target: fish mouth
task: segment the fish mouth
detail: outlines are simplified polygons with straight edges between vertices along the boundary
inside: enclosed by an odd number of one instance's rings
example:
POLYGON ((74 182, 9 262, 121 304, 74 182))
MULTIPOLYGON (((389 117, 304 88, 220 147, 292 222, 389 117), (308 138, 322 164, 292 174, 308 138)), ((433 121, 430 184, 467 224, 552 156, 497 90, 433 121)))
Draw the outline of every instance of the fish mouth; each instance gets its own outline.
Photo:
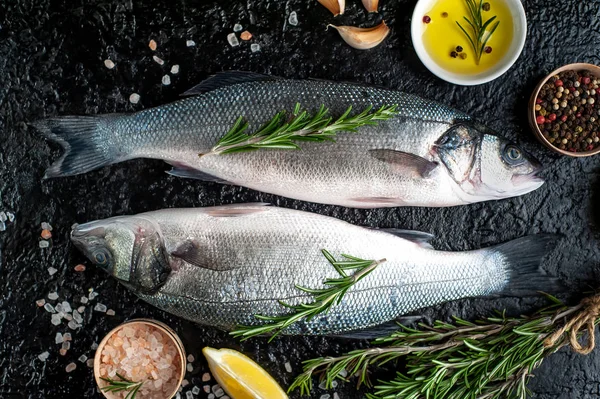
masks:
POLYGON ((105 236, 105 228, 97 221, 81 224, 74 224, 71 231, 70 238, 74 245, 79 249, 84 252, 91 242, 96 240, 105 236))
POLYGON ((533 172, 526 174, 520 174, 512 176, 511 181, 515 187, 519 188, 519 195, 527 193, 535 190, 541 187, 545 183, 544 179, 538 176, 538 174, 543 169, 539 168, 539 169, 533 172))

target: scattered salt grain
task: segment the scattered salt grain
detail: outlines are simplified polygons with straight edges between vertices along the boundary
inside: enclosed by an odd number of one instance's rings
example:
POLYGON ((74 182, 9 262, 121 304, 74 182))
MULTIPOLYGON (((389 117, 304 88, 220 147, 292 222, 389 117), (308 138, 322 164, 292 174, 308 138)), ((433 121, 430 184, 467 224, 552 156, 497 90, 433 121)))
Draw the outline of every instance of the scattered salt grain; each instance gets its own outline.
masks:
POLYGON ((114 62, 112 60, 108 59, 107 58, 104 62, 105 67, 109 69, 113 69, 115 66, 114 62))
POLYGON ((190 363, 188 363, 186 367, 187 372, 190 372, 190 374, 193 370, 194 369, 192 364, 190 363))
POLYGON ((83 314, 85 310, 85 306, 79 306, 76 310, 79 312, 77 313, 83 314))
POLYGON ((95 311, 101 312, 105 312, 107 311, 107 307, 103 304, 99 303, 97 303, 94 308, 95 311))
POLYGON ((42 248, 48 248, 49 246, 49 242, 44 240, 40 240, 39 243, 39 247, 42 248))
POLYGON ((12 223, 15 219, 15 215, 14 214, 10 212, 6 212, 7 218, 8 216, 8 221, 12 223))
POLYGON ((162 78, 162 84, 166 86, 167 86, 171 84, 171 80, 169 75, 164 75, 162 78))
POLYGON ((82 272, 86 270, 86 269, 85 265, 81 264, 79 264, 75 266, 74 269, 77 272, 82 272))
POLYGON ((45 299, 38 299, 40 300, 36 300, 36 305, 39 307, 41 307, 45 305, 45 299))
POLYGON ((51 300, 55 300, 59 297, 57 292, 50 292, 47 297, 51 300))
POLYGON ((137 104, 140 100, 140 95, 136 93, 132 93, 129 98, 130 103, 135 104, 137 104))
POLYGON ((48 359, 49 355, 49 352, 47 351, 44 352, 37 356, 39 360, 44 362, 48 359))
POLYGON ((87 304, 88 300, 88 298, 84 296, 80 298, 80 302, 83 304, 87 304))
POLYGON ((207 397, 207 399, 214 399, 215 397, 216 396, 212 393, 210 393, 207 397))
POLYGON ((164 60, 163 60, 157 56, 155 55, 154 54, 153 59, 154 61, 160 65, 164 65, 164 60))
POLYGON ((99 297, 99 293, 92 290, 89 294, 88 297, 91 300, 95 299, 98 295, 99 297))
POLYGON ((200 388, 198 386, 194 386, 192 389, 192 393, 195 395, 198 395, 200 392, 200 388))
POLYGON ((82 326, 73 320, 71 320, 70 322, 69 320, 68 326, 70 329, 75 330, 80 327, 82 326))
POLYGON ((91 346, 90 348, 93 350, 96 350, 98 347, 98 343, 94 342, 91 346))
POLYGON ((1 212, 0 213, 0 222, 4 222, 8 219, 7 214, 3 211, 1 212))
POLYGON ((322 381, 318 386, 318 388, 322 390, 326 390, 327 389, 326 382, 327 381, 322 381))
POLYGON ((0 222, 0 231, 4 231, 6 230, 6 226, 5 222, 0 222))
POLYGON ((224 390, 220 387, 215 391, 212 392, 214 393, 216 397, 220 397, 224 395, 224 390))
POLYGON ((292 368, 290 363, 288 362, 287 361, 284 365, 285 369, 288 373, 291 373, 292 372, 292 368))
POLYGON ((335 389, 338 385, 338 382, 334 380, 333 382, 332 380, 331 387, 335 389))
POLYGON ((47 269, 50 276, 54 275, 58 270, 57 269, 53 267, 50 267, 47 269))
POLYGON ((204 373, 202 377, 202 381, 205 382, 209 381, 211 378, 209 373, 204 373))
POLYGON ((245 41, 246 41, 250 40, 253 36, 249 31, 245 31, 240 34, 240 38, 245 41))
POLYGON ((42 222, 41 225, 41 229, 43 230, 47 230, 52 231, 53 229, 51 225, 47 222, 42 222))
POLYGON ((261 49, 259 44, 254 43, 252 44, 251 45, 251 52, 257 52, 261 50, 259 49, 261 49))
POLYGON ((333 395, 333 399, 340 399, 339 395, 338 395, 336 391, 333 395))
POLYGON ((227 40, 230 46, 234 47, 239 46, 239 41, 236 36, 235 33, 232 33, 227 35, 227 40))
POLYGON ((193 395, 191 391, 187 391, 186 394, 186 399, 193 399, 193 395))
POLYGON ((69 363, 66 367, 66 372, 69 373, 75 370, 77 366, 76 364, 72 362, 73 363, 69 363))
POLYGON ((48 312, 53 313, 55 312, 54 308, 50 303, 46 303, 44 306, 44 309, 48 312))
POLYGON ((299 25, 298 24, 298 20, 297 13, 294 11, 290 13, 288 21, 290 25, 295 26, 299 25))
POLYGON ((197 44, 192 40, 187 40, 186 42, 186 46, 189 47, 193 47, 197 44))
POLYGON ((93 359, 88 359, 86 362, 87 367, 92 368, 94 367, 94 359, 92 358, 93 359))
POLYGON ((67 350, 62 348, 59 350, 59 354, 62 356, 65 356, 67 354, 67 350))
POLYGON ((348 373, 345 369, 342 369, 338 374, 340 377, 345 378, 347 377, 348 373))
POLYGON ((72 312, 74 313, 73 314, 72 317, 74 321, 80 324, 83 323, 83 318, 80 313, 76 310, 72 312))
POLYGON ((73 320, 73 316, 69 313, 61 313, 61 318, 62 316, 65 320, 69 321, 73 320))
POLYGON ((85 355, 81 355, 78 359, 79 362, 84 363, 88 360, 88 357, 85 355))
POLYGON ((67 332, 68 333, 63 334, 63 340, 66 341, 72 341, 72 337, 71 333, 67 332))
POLYGON ((64 341, 62 344, 62 349, 69 350, 70 348, 70 341, 64 341))
POLYGON ((179 65, 176 64, 171 67, 170 73, 175 75, 179 73, 179 67, 180 69, 179 65))
POLYGON ((157 44, 155 40, 150 40, 149 44, 149 48, 153 51, 155 51, 157 48, 157 44))
POLYGON ((59 303, 55 305, 55 311, 59 313, 63 313, 63 307, 62 303, 59 303))
POLYGON ((62 343, 64 339, 63 340, 63 335, 59 332, 57 332, 55 338, 55 342, 56 344, 60 344, 62 343))
POLYGON ((185 380, 182 380, 181 387, 185 387, 185 386, 189 385, 189 381, 187 379, 183 379, 185 380))
POLYGON ((188 362, 194 362, 195 358, 192 354, 189 354, 187 357, 188 362))
POLYGON ((67 301, 63 301, 62 304, 63 311, 68 313, 72 311, 72 309, 70 305, 67 301))
POLYGON ((323 394, 325 395, 321 395, 320 398, 321 399, 330 399, 331 396, 328 394, 323 394))
POLYGON ((51 234, 50 230, 44 229, 41 233, 41 237, 46 240, 50 240, 48 239, 52 238, 52 232, 51 234))
POLYGON ((204 384, 203 389, 205 393, 210 393, 211 390, 209 385, 205 385, 204 384))
POLYGON ((238 24, 235 24, 233 28, 234 33, 235 32, 239 32, 243 29, 242 25, 238 24))

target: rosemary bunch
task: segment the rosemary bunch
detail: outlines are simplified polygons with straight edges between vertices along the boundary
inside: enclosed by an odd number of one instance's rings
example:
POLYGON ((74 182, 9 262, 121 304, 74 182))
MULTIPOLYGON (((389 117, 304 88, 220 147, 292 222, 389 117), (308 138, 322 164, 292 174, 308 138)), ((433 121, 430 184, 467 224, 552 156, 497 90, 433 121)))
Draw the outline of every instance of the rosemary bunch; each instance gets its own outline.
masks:
POLYGON ((135 399, 137 394, 139 390, 143 384, 144 381, 136 382, 129 380, 118 373, 115 375, 120 379, 118 380, 103 377, 99 377, 104 381, 108 383, 108 385, 101 388, 102 391, 107 392, 119 392, 124 391, 128 392, 124 399, 135 399))
POLYGON ((357 132, 358 128, 367 125, 375 125, 380 121, 390 119, 396 115, 396 106, 383 106, 373 112, 371 105, 357 115, 351 116, 352 107, 351 106, 335 121, 329 114, 329 110, 324 105, 312 116, 306 111, 301 111, 301 104, 296 104, 293 114, 288 117, 285 111, 279 112, 267 123, 253 133, 246 133, 249 126, 243 117, 239 117, 234 125, 218 142, 211 150, 211 154, 222 154, 255 150, 263 148, 278 149, 298 149, 297 141, 333 141, 336 133, 342 131, 357 132))
POLYGON ((254 315, 257 319, 268 323, 256 326, 240 326, 229 334, 242 340, 263 334, 272 333, 269 342, 273 339, 285 328, 302 319, 309 321, 317 315, 327 312, 333 306, 339 303, 345 294, 351 287, 370 273, 381 263, 386 259, 376 261, 362 259, 348 255, 342 254, 343 260, 336 260, 327 250, 322 250, 322 253, 339 274, 341 278, 326 279, 324 283, 328 287, 320 289, 313 289, 295 285, 298 290, 311 294, 314 298, 314 302, 304 303, 293 305, 280 301, 281 305, 292 310, 288 315, 276 316, 254 315), (355 270, 354 274, 348 275, 347 270, 355 270))
POLYGON ((463 16, 463 19, 467 22, 470 27, 471 32, 468 32, 457 20, 456 22, 459 27, 466 36, 474 51, 476 63, 478 66, 484 51, 487 43, 499 25, 500 21, 497 21, 486 34, 487 28, 496 20, 497 16, 493 16, 484 22, 482 14, 483 10, 483 0, 465 0, 469 13, 470 18, 463 16))
POLYGON ((598 322, 598 314, 600 310, 600 296, 589 298, 577 306, 567 307, 551 295, 547 297, 553 301, 552 305, 529 317, 525 316, 510 318, 503 314, 473 323, 455 317, 453 324, 438 321, 432 326, 421 324, 416 329, 400 326, 398 331, 386 337, 374 340, 375 347, 357 350, 335 357, 322 357, 304 362, 304 372, 296 378, 289 390, 299 389, 302 394, 310 394, 313 376, 318 376, 330 389, 334 380, 346 380, 346 375, 356 376, 358 383, 372 387, 372 393, 366 394, 369 399, 389 399, 396 398, 413 399, 424 398, 447 399, 477 399, 526 398, 528 391, 526 385, 534 369, 539 366, 546 357, 570 342, 576 351, 587 354, 593 347, 593 328, 598 322), (394 378, 388 381, 378 381, 373 387, 369 380, 369 371, 403 357, 405 368, 397 372, 394 378), (588 348, 582 348, 577 340, 581 327, 586 327, 591 334, 588 348), (557 330, 557 325, 565 322, 564 326, 557 330), (566 333, 570 333, 569 340, 564 339, 566 333))

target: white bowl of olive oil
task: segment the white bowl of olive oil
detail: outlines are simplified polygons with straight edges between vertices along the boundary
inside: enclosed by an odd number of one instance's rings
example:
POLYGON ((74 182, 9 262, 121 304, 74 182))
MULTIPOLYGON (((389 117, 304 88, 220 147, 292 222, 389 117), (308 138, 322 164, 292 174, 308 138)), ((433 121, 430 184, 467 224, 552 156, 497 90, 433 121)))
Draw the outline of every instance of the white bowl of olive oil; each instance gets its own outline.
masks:
POLYGON ((524 46, 527 30, 526 15, 520 0, 419 0, 413 12, 411 30, 413 45, 419 58, 430 71, 442 79, 458 85, 478 85, 494 80, 506 72, 517 60, 524 46))

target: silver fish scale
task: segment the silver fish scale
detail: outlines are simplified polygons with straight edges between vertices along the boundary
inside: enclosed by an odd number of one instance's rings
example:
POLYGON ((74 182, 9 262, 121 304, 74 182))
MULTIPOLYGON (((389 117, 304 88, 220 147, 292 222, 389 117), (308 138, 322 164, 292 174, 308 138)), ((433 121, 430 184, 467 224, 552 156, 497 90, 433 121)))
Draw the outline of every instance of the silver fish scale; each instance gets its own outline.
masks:
POLYGON ((464 200, 457 196, 455 185, 447 173, 440 173, 437 179, 424 180, 399 172, 388 164, 373 158, 368 151, 372 149, 385 149, 411 153, 432 160, 431 146, 456 119, 469 119, 465 115, 439 104, 409 94, 383 89, 351 84, 312 80, 303 81, 278 79, 244 83, 221 88, 198 96, 115 119, 108 135, 116 136, 119 143, 113 144, 124 151, 123 159, 140 157, 157 158, 173 164, 182 164, 224 181, 262 191, 313 202, 330 203, 354 207, 371 207, 382 206, 381 201, 396 205, 431 205, 442 206, 464 204, 464 200), (242 154, 197 156, 209 151, 233 125, 239 116, 244 116, 253 130, 268 121, 281 109, 291 111, 297 102, 313 113, 323 104, 330 109, 333 116, 341 115, 351 104, 358 113, 368 106, 397 105, 399 114, 396 118, 371 126, 362 127, 359 133, 339 133, 335 143, 301 143, 302 151, 265 150, 242 154))
POLYGON ((286 334, 333 334, 374 326, 416 309, 445 301, 495 292, 503 287, 507 278, 502 258, 487 250, 458 253, 449 253, 422 248, 409 241, 384 232, 365 229, 328 217, 285 209, 247 205, 245 214, 238 216, 221 214, 221 208, 158 211, 141 215, 157 221, 169 252, 191 238, 203 249, 204 266, 193 265, 178 259, 172 259, 175 270, 155 295, 137 294, 145 300, 164 310, 196 322, 229 330, 240 324, 257 324, 254 314, 279 315, 289 312, 278 301, 294 304, 310 301, 310 297, 295 288, 295 284, 312 288, 322 288, 324 279, 339 277, 320 252, 323 247, 339 258, 341 252, 367 259, 388 259, 346 293, 342 302, 325 315, 308 322, 300 322, 286 330, 286 334))

